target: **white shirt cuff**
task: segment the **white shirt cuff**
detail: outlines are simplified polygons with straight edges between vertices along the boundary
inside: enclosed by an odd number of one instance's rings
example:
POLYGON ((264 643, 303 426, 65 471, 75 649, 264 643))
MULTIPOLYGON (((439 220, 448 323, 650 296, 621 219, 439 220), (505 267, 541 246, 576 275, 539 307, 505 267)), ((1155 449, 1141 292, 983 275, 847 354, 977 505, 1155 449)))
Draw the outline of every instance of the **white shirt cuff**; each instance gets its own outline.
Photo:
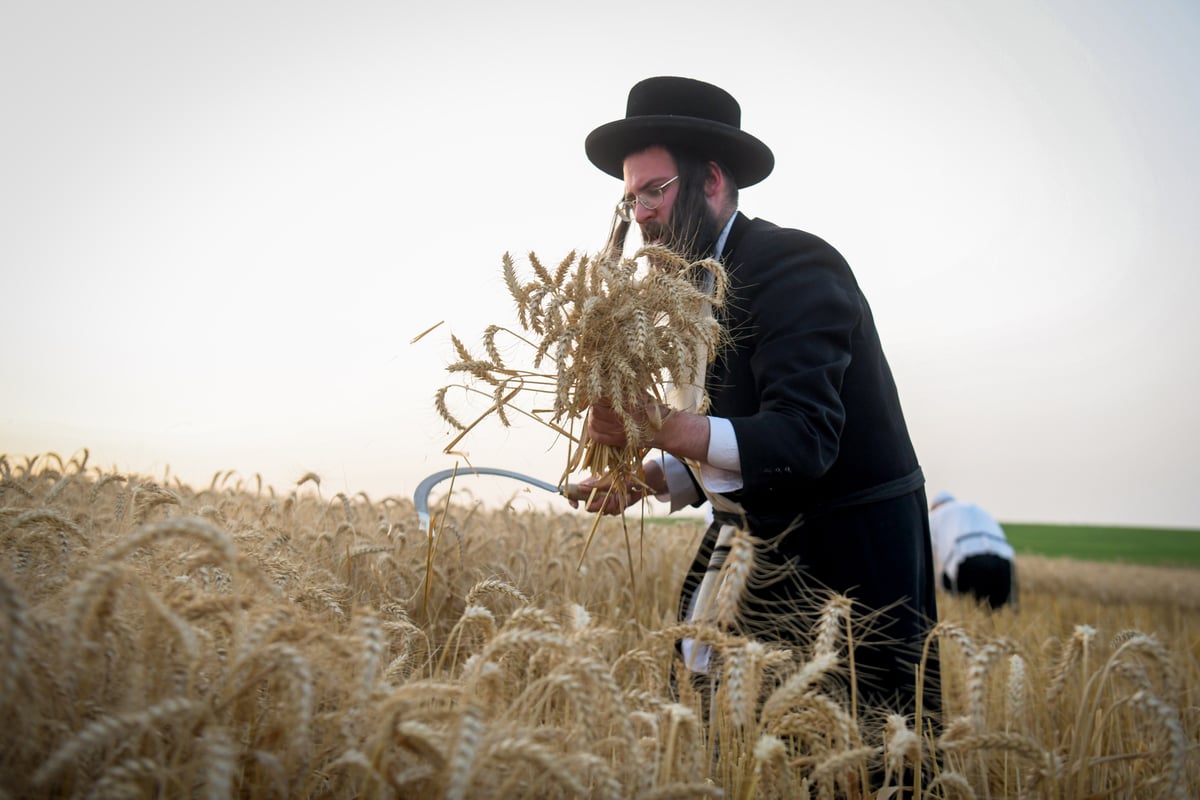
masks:
POLYGON ((727 418, 709 417, 710 430, 708 451, 706 461, 701 464, 701 480, 708 492, 723 493, 739 490, 744 485, 740 469, 740 456, 735 433, 732 424, 727 418))

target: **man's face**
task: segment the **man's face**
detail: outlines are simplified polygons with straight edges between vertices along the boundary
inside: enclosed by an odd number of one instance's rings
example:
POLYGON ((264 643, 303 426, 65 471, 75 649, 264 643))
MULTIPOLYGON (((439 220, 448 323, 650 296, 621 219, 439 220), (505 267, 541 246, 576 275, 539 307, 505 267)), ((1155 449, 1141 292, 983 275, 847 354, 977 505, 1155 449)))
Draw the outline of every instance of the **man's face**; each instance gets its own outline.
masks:
POLYGON ((644 243, 663 245, 693 261, 710 255, 726 216, 718 220, 719 168, 711 161, 699 168, 678 162, 666 148, 653 146, 629 156, 624 160, 625 196, 627 201, 644 194, 653 194, 652 206, 657 200, 656 189, 671 181, 662 191, 661 203, 648 209, 640 201, 634 204, 633 219, 639 225, 644 243))
MULTIPOLYGON (((640 193, 660 186, 677 175, 675 161, 665 148, 657 145, 627 156, 624 161, 624 199, 632 199, 640 193)), ((640 226, 644 242, 648 244, 660 244, 669 240, 671 232, 670 223, 671 211, 679 190, 679 180, 665 187, 662 204, 652 210, 646 208, 640 203, 634 203, 635 222, 640 226)))

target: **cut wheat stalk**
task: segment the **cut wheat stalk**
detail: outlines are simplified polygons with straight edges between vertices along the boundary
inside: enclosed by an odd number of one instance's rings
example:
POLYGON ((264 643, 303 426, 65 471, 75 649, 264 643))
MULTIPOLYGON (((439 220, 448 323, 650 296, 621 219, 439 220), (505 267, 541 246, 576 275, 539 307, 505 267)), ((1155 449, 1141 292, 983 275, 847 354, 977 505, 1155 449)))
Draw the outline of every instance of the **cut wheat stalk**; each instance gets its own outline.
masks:
POLYGON ((457 476, 457 464, 451 479, 450 488, 447 493, 444 506, 439 525, 431 526, 430 532, 427 541, 426 559, 423 596, 423 608, 427 619, 429 619, 429 605, 432 588, 433 561, 436 550, 436 545, 449 512, 449 504, 453 489, 453 483, 457 476))
MULTIPOLYGON (((488 325, 483 335, 483 356, 476 355, 456 336, 450 335, 457 358, 446 370, 466 376, 462 388, 491 402, 470 424, 462 424, 447 406, 448 385, 440 388, 434 397, 438 414, 459 432, 443 450, 455 454, 462 439, 492 414, 507 428, 510 410, 531 418, 553 430, 566 444, 566 461, 558 486, 567 494, 571 474, 579 472, 606 477, 602 507, 608 507, 610 499, 650 494, 641 463, 650 450, 641 443, 650 440, 675 408, 702 412, 708 403, 703 388, 705 369, 723 343, 723 332, 711 310, 724 304, 727 277, 719 261, 709 259, 692 263, 662 246, 643 247, 631 258, 568 254, 552 273, 532 251, 528 256, 535 278, 523 282, 510 253, 503 254, 503 279, 516 308, 522 333, 500 325, 488 325), (596 442, 587 435, 586 417, 594 403, 611 405, 621 422, 628 442, 619 448, 596 442), (496 337, 508 336, 530 356, 531 368, 519 368, 504 362, 496 337), (628 409, 642 407, 650 397, 670 411, 636 416, 628 409), (544 368, 546 361, 553 362, 553 372, 544 368)), ((598 512, 581 551, 579 567, 589 551, 602 512, 598 512)), ((625 527, 630 582, 637 581, 625 527)), ((600 489, 586 500, 594 504, 600 489)), ((637 591, 633 585, 635 617, 637 591)))
POLYGON ((503 276, 524 334, 499 325, 488 326, 483 337, 484 356, 476 356, 453 334, 451 340, 458 358, 447 369, 490 387, 489 392, 464 384, 493 401, 470 425, 463 425, 446 407, 446 386, 438 391, 435 403, 440 415, 460 432, 445 450, 452 451, 469 431, 494 412, 504 423, 505 409, 515 410, 548 425, 568 442, 568 457, 562 480, 577 470, 610 477, 617 493, 645 487, 640 464, 647 451, 637 443, 648 439, 664 421, 660 416, 640 421, 627 410, 651 397, 665 404, 674 389, 686 389, 699 399, 692 410, 703 410, 703 370, 722 344, 722 330, 710 311, 724 303, 726 277, 720 263, 710 259, 692 263, 662 246, 643 247, 632 258, 567 255, 552 272, 533 252, 528 255, 535 278, 523 282, 510 253, 503 256, 503 276), (584 421, 591 406, 600 401, 610 404, 619 416, 630 443, 623 447, 607 446, 567 432, 584 421), (501 333, 531 350, 532 368, 524 369, 505 364, 495 340, 501 333), (525 410, 531 397, 551 397, 550 409, 525 410), (546 361, 553 362, 553 371, 543 371, 546 361))

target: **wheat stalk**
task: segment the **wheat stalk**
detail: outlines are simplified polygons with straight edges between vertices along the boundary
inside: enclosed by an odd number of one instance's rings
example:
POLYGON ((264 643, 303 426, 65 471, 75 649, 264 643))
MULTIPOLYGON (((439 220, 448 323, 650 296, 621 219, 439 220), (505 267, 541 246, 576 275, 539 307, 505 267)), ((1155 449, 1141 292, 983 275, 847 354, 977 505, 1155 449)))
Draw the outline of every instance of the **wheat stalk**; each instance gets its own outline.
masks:
POLYGON ((705 783, 677 783, 658 786, 642 795, 646 800, 693 800, 693 798, 721 798, 725 796, 724 792, 719 786, 705 783))
POLYGON ((468 592, 465 599, 466 605, 476 605, 485 595, 501 595, 511 598, 523 606, 529 604, 529 600, 524 593, 507 581, 496 578, 489 578, 476 583, 468 592))
POLYGON ((208 726, 199 740, 203 759, 203 797, 209 800, 223 800, 234 796, 235 780, 237 766, 238 747, 230 732, 219 726, 208 726))
POLYGON ((160 539, 175 536, 194 539, 206 545, 220 557, 220 561, 229 566, 234 567, 239 563, 237 549, 229 535, 206 520, 194 517, 173 519, 146 525, 111 549, 106 556, 106 561, 113 562, 121 560, 137 549, 148 546, 160 539))
MULTIPOLYGON (((414 536, 417 512, 405 498, 316 497, 241 486, 232 470, 219 471, 208 489, 171 484, 180 501, 157 534, 123 527, 113 503, 99 503, 92 489, 115 478, 48 458, 0 459, 0 579, 0 701, 6 713, 0 796, 127 797, 161 794, 327 797, 525 796, 652 797, 889 797, 899 790, 897 773, 925 775, 921 798, 1126 796, 1188 797, 1197 787, 1195 685, 1186 615, 1200 606, 1200 591, 1164 569, 1157 602, 1147 603, 1148 589, 1074 563, 1043 583, 1025 582, 1021 617, 991 614, 951 597, 940 608, 941 663, 947 724, 935 760, 921 756, 910 717, 882 719, 866 748, 839 678, 857 621, 849 606, 816 623, 805 659, 790 663, 788 652, 709 625, 674 625, 678 585, 703 526, 646 524, 638 571, 639 619, 629 619, 628 548, 599 536, 585 571, 571 569, 591 521, 568 514, 481 512, 453 522, 460 535, 460 558, 435 563, 439 591, 427 620, 420 617, 425 536, 414 536), (691 683, 674 648, 678 637, 708 642, 717 654, 721 680, 691 683), (56 514, 78 526, 88 542, 35 514, 51 490, 56 514), (32 536, 72 545, 49 559, 28 551, 32 536), (1087 587, 1098 575, 1110 578, 1104 593, 1085 596, 1063 586, 1087 587), (462 728, 480 727, 468 765, 462 728), (865 766, 884 787, 857 783, 865 766), (169 527, 183 520, 203 527, 189 534, 169 527), (263 569, 267 582, 233 581, 263 569), (461 776, 450 782, 457 747, 461 776), (1135 618, 1155 635, 1127 628, 1135 618)), ((544 261, 543 271, 566 286, 577 273, 544 261)), ((496 333, 492 347, 509 363, 514 350, 496 333)))
POLYGON ((251 652, 234 664, 230 674, 237 678, 225 687, 226 693, 219 708, 229 708, 246 695, 260 691, 260 681, 268 676, 285 680, 291 689, 291 703, 288 707, 292 714, 288 734, 292 752, 303 758, 308 753, 315 707, 315 682, 313 670, 307 658, 295 647, 290 644, 275 642, 251 652))
POLYGON ((1111 660, 1118 661, 1137 655, 1145 655, 1157 668, 1164 696, 1175 700, 1182 696, 1182 682, 1166 648, 1156 637, 1131 630, 1119 642, 1114 641, 1115 651, 1111 660))
POLYGON ((719 627, 735 630, 740 618, 741 604, 746 592, 756 562, 756 546, 760 542, 747 531, 739 527, 735 530, 730 542, 730 550, 722 567, 717 591, 714 601, 715 608, 713 622, 719 627))
POLYGON ((725 652, 725 665, 723 672, 722 691, 725 701, 727 712, 734 727, 741 730, 752 724, 756 716, 755 711, 761 685, 764 648, 761 643, 751 640, 737 647, 731 648, 725 652))
POLYGON ((810 777, 818 786, 818 797, 824 800, 832 800, 835 796, 835 783, 851 783, 856 777, 858 771, 874 756, 878 754, 879 748, 871 746, 861 746, 835 752, 824 759, 814 768, 810 777))
POLYGON ((469 703, 463 710, 460 717, 458 732, 447 766, 447 782, 444 797, 448 800, 464 800, 479 752, 484 732, 484 723, 481 709, 475 703, 469 703))
POLYGON ((511 254, 505 253, 502 260, 504 283, 516 307, 518 320, 528 336, 512 333, 513 340, 531 347, 532 369, 510 367, 501 359, 496 336, 511 331, 491 324, 482 336, 486 357, 474 355, 456 336, 450 336, 458 359, 446 368, 489 385, 491 404, 475 422, 464 426, 446 405, 447 387, 440 388, 434 399, 439 415, 462 433, 445 449, 452 451, 465 433, 493 412, 499 416, 529 396, 547 396, 552 406, 547 416, 532 415, 562 434, 571 422, 581 422, 593 401, 609 401, 620 418, 631 444, 617 450, 568 434, 567 474, 581 468, 597 474, 613 473, 620 491, 642 485, 639 470, 644 450, 634 444, 653 432, 662 421, 653 417, 642 423, 626 410, 647 394, 663 401, 670 385, 697 386, 704 380, 696 368, 715 355, 723 334, 707 309, 724 302, 725 274, 719 263, 712 260, 691 263, 663 247, 653 246, 641 249, 633 258, 577 256, 571 252, 552 273, 533 252, 528 255, 534 278, 523 282, 511 254), (709 294, 699 287, 701 274, 711 275, 714 288, 709 294), (545 359, 554 361, 554 372, 537 371, 545 359), (646 275, 639 276, 639 258, 647 263, 646 275))
MULTIPOLYGON (((10 528, 15 532, 27 527, 43 524, 63 533, 68 533, 87 543, 88 538, 77 524, 68 519, 58 512, 51 509, 37 509, 20 514, 10 528)), ((63 539, 64 548, 68 545, 63 539)))
POLYGON ((22 681, 30 630, 30 619, 25 601, 12 583, 0 573, 0 617, 4 623, 4 629, 0 629, 6 636, 0 641, 3 645, 2 655, 3 661, 0 676, 0 694, 5 705, 18 706, 12 701, 16 698, 18 688, 22 681))
POLYGON ((992 666, 1003 656, 1011 654, 1015 651, 1015 645, 1006 638, 989 643, 975 653, 970 660, 967 675, 968 713, 977 731, 981 731, 984 726, 987 680, 987 675, 992 666))
POLYGON ((139 711, 116 715, 107 715, 96 719, 66 741, 39 766, 32 778, 34 785, 44 785, 68 765, 94 750, 132 733, 148 729, 164 720, 176 719, 196 709, 196 702, 176 696, 139 711))
POLYGON ((958 772, 944 771, 929 782, 925 793, 922 798, 934 798, 933 789, 943 787, 951 787, 967 800, 977 800, 977 795, 967 779, 958 772))
POLYGON ((1071 669, 1077 664, 1082 662, 1082 674, 1088 675, 1088 659, 1091 644, 1097 633, 1094 627, 1087 625, 1077 625, 1071 638, 1051 676, 1050 682, 1046 694, 1047 702, 1054 703, 1065 686, 1071 669))
POLYGON ((1183 799, 1188 796, 1186 776, 1186 761, 1189 750, 1193 747, 1184 729, 1177 709, 1154 694, 1143 690, 1139 690, 1131 697, 1131 704, 1145 711, 1163 727, 1167 734, 1169 758, 1169 766, 1165 773, 1168 778, 1167 792, 1170 797, 1183 799))
POLYGON ((690 708, 677 703, 672 703, 664 708, 663 713, 668 716, 667 737, 663 748, 658 780, 659 784, 669 784, 673 776, 676 750, 684 736, 699 737, 701 730, 696 713, 690 708))
POLYGON ((1057 756, 1028 735, 1000 732, 989 732, 964 734, 961 728, 949 726, 938 743, 943 750, 963 750, 967 751, 1000 750, 1012 752, 1034 763, 1044 775, 1056 775, 1062 768, 1057 756))
POLYGON ((810 696, 816 684, 826 675, 837 666, 838 658, 833 652, 822 652, 806 662, 803 667, 777 687, 768 697, 761 712, 762 724, 768 729, 782 718, 787 711, 810 696))
POLYGON ((363 652, 360 687, 357 696, 359 703, 366 703, 375 688, 386 650, 385 640, 381 622, 375 615, 365 614, 358 618, 358 622, 363 652))
POLYGON ((889 785, 894 775, 897 779, 904 774, 904 766, 906 762, 912 765, 915 772, 921 768, 921 741, 919 736, 908 727, 906 719, 898 714, 890 714, 886 717, 884 736, 884 757, 885 769, 884 784, 889 785))
POLYGON ((92 785, 86 797, 98 800, 109 798, 136 798, 145 796, 145 787, 140 784, 145 778, 157 778, 167 770, 152 758, 142 757, 133 757, 124 760, 105 769, 101 775, 92 785))
MULTIPOLYGON (((488 758, 500 762, 527 761, 536 771, 539 784, 549 778, 559 787, 573 797, 583 797, 589 793, 584 785, 572 771, 575 759, 569 758, 564 759, 560 753, 529 735, 522 736, 508 736, 492 744, 487 751, 488 758)), ((502 786, 496 792, 496 797, 508 797, 514 795, 502 786)), ((529 793, 535 797, 534 787, 530 787, 529 793)))

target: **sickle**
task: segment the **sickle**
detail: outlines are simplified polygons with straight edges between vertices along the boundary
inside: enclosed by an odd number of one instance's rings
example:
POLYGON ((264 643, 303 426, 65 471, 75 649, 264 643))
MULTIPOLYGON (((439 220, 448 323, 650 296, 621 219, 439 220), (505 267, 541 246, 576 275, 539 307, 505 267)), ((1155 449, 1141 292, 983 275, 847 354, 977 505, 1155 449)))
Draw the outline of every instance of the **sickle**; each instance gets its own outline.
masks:
POLYGON ((414 501, 418 515, 420 531, 428 533, 430 526, 430 517, 428 507, 429 494, 435 485, 456 475, 493 475, 515 479, 574 500, 587 500, 588 493, 580 490, 577 484, 568 484, 564 490, 545 481, 517 472, 500 468, 482 467, 471 467, 463 470, 445 469, 430 475, 419 483, 414 493, 414 501))

